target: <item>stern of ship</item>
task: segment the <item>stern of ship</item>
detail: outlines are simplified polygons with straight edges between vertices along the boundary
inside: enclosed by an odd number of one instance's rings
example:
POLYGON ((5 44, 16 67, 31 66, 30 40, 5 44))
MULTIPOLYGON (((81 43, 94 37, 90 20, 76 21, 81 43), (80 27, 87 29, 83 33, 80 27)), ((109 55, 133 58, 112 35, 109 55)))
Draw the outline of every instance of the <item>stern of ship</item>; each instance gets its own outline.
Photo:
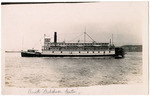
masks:
POLYGON ((116 60, 118 58, 124 58, 125 53, 123 48, 119 47, 116 47, 115 50, 115 56, 116 60))

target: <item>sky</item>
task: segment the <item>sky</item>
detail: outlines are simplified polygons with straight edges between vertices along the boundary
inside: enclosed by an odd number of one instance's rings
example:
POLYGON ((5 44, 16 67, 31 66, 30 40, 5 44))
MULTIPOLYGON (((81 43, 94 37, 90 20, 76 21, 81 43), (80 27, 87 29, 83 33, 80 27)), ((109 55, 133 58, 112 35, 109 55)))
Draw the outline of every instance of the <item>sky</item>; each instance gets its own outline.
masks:
MULTIPOLYGON (((116 46, 129 45, 137 45, 142 44, 142 34, 148 31, 148 2, 128 2, 107 2, 85 3, 64 3, 42 4, 33 4, 1 5, 1 14, 2 42, 2 46, 5 47, 5 50, 24 50, 34 48, 40 50, 43 43, 43 38, 46 33, 46 37, 50 37, 52 43, 53 41, 54 32, 57 32, 58 43, 63 41, 68 42, 70 41, 75 42, 79 40, 82 42, 83 41, 85 29, 87 34, 91 36, 96 42, 103 43, 109 43, 110 39, 112 39, 112 33, 113 35, 113 42, 116 46), (78 36, 82 35, 81 37, 77 38, 78 36), (76 40, 72 41, 74 37, 76 40)), ((86 42, 93 42, 86 35, 86 42)))

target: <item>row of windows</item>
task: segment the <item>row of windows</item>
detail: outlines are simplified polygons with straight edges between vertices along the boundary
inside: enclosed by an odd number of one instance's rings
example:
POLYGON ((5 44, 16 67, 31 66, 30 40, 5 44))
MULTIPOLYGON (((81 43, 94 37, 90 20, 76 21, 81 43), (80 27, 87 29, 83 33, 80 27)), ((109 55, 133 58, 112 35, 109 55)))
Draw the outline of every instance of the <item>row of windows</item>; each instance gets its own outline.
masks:
MULTIPOLYGON (((89 43, 57 43, 56 45, 108 45, 108 43, 95 43, 97 44, 89 43)), ((50 45, 55 45, 54 43, 50 43, 50 45)))
POLYGON ((58 49, 59 50, 64 49, 68 49, 72 50, 77 49, 82 49, 86 50, 91 49, 98 49, 96 50, 101 49, 109 49, 106 47, 107 48, 104 47, 102 48, 43 48, 46 49, 50 50, 53 49, 58 49))
MULTIPOLYGON (((93 51, 92 53, 102 53, 100 51, 96 52, 93 51)), ((60 53, 63 53, 63 51, 60 51, 60 53)), ((52 51, 53 54, 55 51, 52 51)), ((81 51, 78 52, 81 53, 81 51)), ((89 51, 86 52, 89 53, 89 51)), ((105 53, 105 51, 102 52, 105 53)), ((108 52, 111 53, 111 51, 108 52)), ((70 53, 72 53, 71 51, 70 53)))

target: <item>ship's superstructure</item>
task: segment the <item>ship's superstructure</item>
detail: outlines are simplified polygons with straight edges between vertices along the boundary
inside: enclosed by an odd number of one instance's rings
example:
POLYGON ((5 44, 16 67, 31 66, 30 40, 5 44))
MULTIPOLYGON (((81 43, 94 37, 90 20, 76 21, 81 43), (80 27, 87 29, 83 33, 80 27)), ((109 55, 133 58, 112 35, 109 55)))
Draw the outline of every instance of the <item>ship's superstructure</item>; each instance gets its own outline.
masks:
POLYGON ((83 56, 87 55, 85 56, 92 55, 111 55, 115 54, 115 46, 113 44, 107 43, 98 43, 94 42, 90 43, 79 43, 81 42, 73 43, 57 42, 57 34, 55 31, 54 36, 54 42, 50 42, 50 38, 45 38, 44 41, 44 46, 42 48, 42 54, 46 54, 46 55, 50 54, 61 55, 85 55, 83 56))
POLYGON ((66 43, 65 41, 63 42, 57 42, 57 32, 54 32, 54 42, 51 42, 51 39, 44 36, 44 46, 42 46, 42 50, 41 54, 40 52, 22 52, 22 57, 91 57, 108 56, 119 57, 119 56, 123 57, 124 56, 124 52, 122 48, 116 48, 112 42, 111 44, 111 39, 109 43, 98 43, 93 40, 93 42, 89 43, 88 43, 84 41, 83 43, 79 42, 75 43, 66 43), (29 54, 32 53, 32 55, 29 54))

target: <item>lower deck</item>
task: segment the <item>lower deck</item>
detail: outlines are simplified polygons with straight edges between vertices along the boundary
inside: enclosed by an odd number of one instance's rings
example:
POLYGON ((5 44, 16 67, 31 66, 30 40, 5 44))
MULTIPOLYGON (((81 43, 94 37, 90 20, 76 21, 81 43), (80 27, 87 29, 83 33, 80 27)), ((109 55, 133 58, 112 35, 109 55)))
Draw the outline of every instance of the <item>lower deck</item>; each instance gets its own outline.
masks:
POLYGON ((112 51, 108 50, 106 51, 44 51, 40 54, 45 55, 111 55, 115 54, 115 50, 110 50, 112 51))

